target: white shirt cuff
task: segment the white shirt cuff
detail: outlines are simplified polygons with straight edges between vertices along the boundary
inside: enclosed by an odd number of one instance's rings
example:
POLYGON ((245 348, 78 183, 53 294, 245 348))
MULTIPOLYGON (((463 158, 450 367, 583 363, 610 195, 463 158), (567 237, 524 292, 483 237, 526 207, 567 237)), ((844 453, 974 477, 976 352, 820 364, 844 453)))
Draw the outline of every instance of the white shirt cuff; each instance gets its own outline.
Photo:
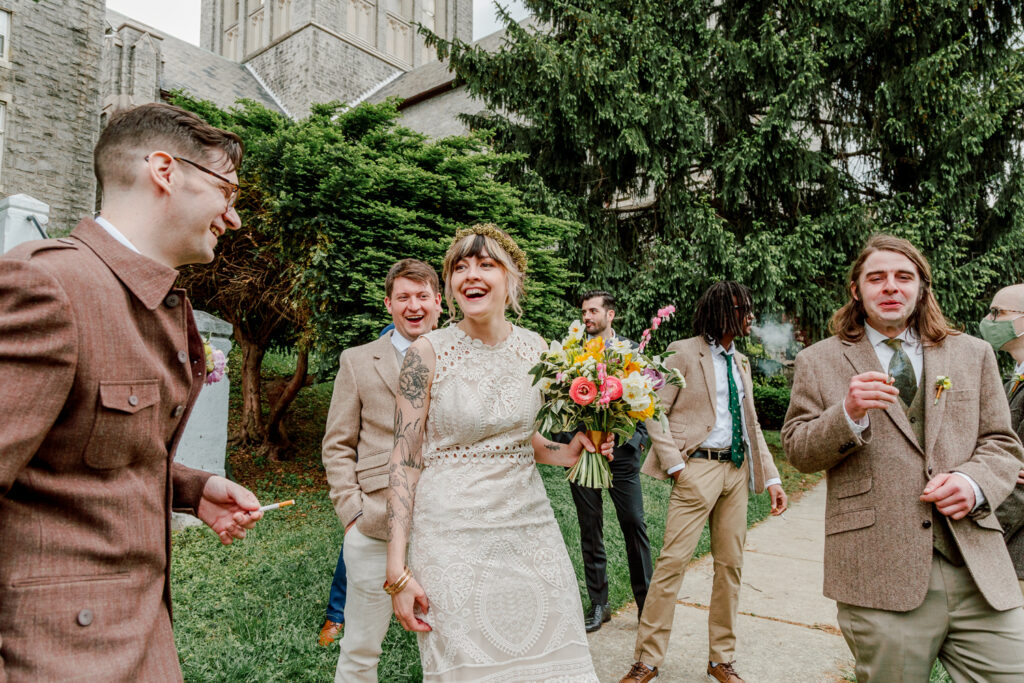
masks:
POLYGON ((961 472, 955 471, 952 473, 962 477, 968 481, 974 491, 975 497, 975 504, 971 511, 973 512, 986 502, 985 497, 978 484, 969 476, 961 472))
POLYGON ((843 408, 843 413, 851 430, 855 436, 859 436, 869 427, 869 417, 866 415, 858 421, 853 420, 851 416, 847 412, 844 403, 843 408))
POLYGON ((782 483, 781 478, 773 478, 765 481, 765 489, 773 485, 780 485, 780 487, 782 483))
POLYGON ((668 469, 666 472, 669 475, 671 475, 678 471, 680 471, 685 468, 685 461, 668 469))

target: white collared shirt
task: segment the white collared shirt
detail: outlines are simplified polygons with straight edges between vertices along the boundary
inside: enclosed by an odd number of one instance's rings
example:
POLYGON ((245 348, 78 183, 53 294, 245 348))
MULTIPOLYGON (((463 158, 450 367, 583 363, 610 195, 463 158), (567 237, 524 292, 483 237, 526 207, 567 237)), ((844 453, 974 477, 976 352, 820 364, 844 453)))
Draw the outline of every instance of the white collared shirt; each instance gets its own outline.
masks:
POLYGON ((1014 375, 1024 374, 1024 361, 1019 362, 1021 363, 1016 364, 1013 371, 1014 375))
POLYGON ((407 339, 399 333, 396 327, 393 331, 391 338, 391 342, 393 346, 399 353, 400 357, 404 359, 406 352, 413 342, 407 339))
POLYGON ((111 222, 100 215, 97 215, 94 220, 98 224, 112 237, 127 248, 137 253, 141 253, 111 222))
MULTIPOLYGON (((710 433, 700 446, 702 448, 718 450, 730 448, 732 443, 732 417, 729 409, 728 366, 727 353, 735 354, 736 350, 733 342, 727 350, 718 343, 714 343, 710 348, 715 377, 716 398, 715 409, 715 423, 710 433)), ((740 406, 741 425, 743 432, 743 439, 745 446, 750 443, 745 424, 743 402, 746 395, 738 360, 734 354, 732 363, 733 377, 737 390, 740 406)), ((666 473, 670 475, 685 468, 684 462, 667 469, 666 473)), ((765 487, 781 483, 781 479, 773 478, 765 482, 765 487)), ((746 446, 745 450, 749 458, 750 448, 746 446)), ((753 471, 751 467, 751 487, 753 479, 753 471)))
MULTIPOLYGON (((915 332, 908 327, 894 338, 903 340, 902 348, 909 358, 914 369, 918 390, 921 391, 921 379, 923 371, 923 346, 915 332)), ((890 362, 896 351, 885 343, 889 338, 876 330, 869 324, 865 323, 865 331, 868 340, 872 345, 883 371, 887 372, 890 362)), ((860 421, 854 421, 846 411, 844 399, 843 407, 844 415, 853 433, 859 437, 870 425, 868 413, 860 421)), ((978 484, 969 476, 961 472, 954 472, 966 479, 974 490, 976 502, 972 512, 985 502, 985 497, 978 484)))

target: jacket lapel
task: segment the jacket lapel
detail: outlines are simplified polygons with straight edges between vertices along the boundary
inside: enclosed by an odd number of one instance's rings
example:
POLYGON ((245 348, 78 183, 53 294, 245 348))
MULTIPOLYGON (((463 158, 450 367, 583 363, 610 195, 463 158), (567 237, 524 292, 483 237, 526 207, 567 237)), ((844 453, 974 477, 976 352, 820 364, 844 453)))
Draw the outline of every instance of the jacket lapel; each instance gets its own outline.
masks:
POLYGON ((703 373, 708 394, 708 401, 712 408, 713 417, 717 420, 717 416, 715 408, 717 403, 716 391, 717 391, 711 347, 707 344, 706 340, 702 339, 700 351, 700 366, 703 373))
POLYGON ((918 390, 927 392, 921 397, 925 400, 924 408, 925 418, 925 453, 930 454, 935 443, 940 430, 948 397, 941 396, 937 403, 935 399, 935 379, 942 374, 948 376, 949 350, 949 344, 945 343, 938 346, 924 347, 923 370, 918 390))
POLYGON ((395 350, 391 342, 391 336, 394 332, 390 331, 378 340, 374 349, 374 366, 376 371, 385 385, 392 394, 396 394, 400 370, 395 350))
MULTIPOLYGON (((873 371, 878 372, 886 372, 881 367, 875 350, 866 335, 856 343, 843 342, 845 347, 844 354, 853 366, 857 374, 873 371)), ((920 451, 923 450, 911 426, 908 417, 898 403, 882 412, 892 420, 910 442, 920 451)), ((869 412, 869 419, 874 419, 879 411, 869 412)))

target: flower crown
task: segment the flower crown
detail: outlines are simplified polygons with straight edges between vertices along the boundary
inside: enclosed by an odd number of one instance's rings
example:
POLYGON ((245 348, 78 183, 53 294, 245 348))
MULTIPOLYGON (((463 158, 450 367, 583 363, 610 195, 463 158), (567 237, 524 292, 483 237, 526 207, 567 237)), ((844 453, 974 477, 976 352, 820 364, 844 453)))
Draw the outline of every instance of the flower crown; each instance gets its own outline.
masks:
POLYGON ((457 231, 451 244, 455 244, 470 235, 480 235, 492 238, 505 250, 520 273, 525 275, 527 268, 527 259, 525 254, 512 238, 505 232, 492 223, 481 223, 457 231))

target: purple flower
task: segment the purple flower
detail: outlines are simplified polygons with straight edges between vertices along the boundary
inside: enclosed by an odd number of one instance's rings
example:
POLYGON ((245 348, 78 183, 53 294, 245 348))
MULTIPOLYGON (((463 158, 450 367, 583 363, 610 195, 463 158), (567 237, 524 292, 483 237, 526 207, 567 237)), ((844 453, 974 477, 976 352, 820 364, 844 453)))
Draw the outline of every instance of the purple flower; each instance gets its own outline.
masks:
POLYGON ((664 376, 659 372, 653 368, 647 368, 642 371, 643 375, 651 379, 652 384, 652 388, 656 391, 664 387, 665 383, 664 376))

